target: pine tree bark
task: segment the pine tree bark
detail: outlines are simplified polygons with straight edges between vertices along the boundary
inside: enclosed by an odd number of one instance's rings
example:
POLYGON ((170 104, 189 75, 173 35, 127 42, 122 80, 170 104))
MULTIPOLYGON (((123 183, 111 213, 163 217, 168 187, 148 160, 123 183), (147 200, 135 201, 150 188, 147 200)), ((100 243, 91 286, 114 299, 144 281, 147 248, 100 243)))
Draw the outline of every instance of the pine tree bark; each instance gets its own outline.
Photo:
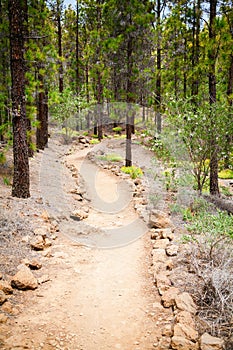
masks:
POLYGON ((161 55, 162 51, 161 46, 161 34, 162 36, 161 27, 161 0, 157 0, 157 10, 156 8, 157 16, 156 20, 157 24, 157 32, 158 30, 157 37, 157 59, 156 66, 157 70, 156 75, 156 94, 155 98, 156 118, 157 130, 158 134, 161 134, 162 130, 161 109, 161 59, 161 55))
POLYGON ((9 0, 8 7, 9 12, 10 34, 10 60, 11 68, 12 90, 12 112, 13 134, 14 173, 13 177, 12 196, 22 198, 26 198, 30 196, 30 192, 29 188, 30 184, 29 175, 29 168, 28 149, 26 132, 27 128, 26 108, 25 89, 25 73, 24 50, 24 23, 25 13, 24 15, 25 4, 20 0, 9 0))
POLYGON ((130 33, 129 36, 127 46, 127 101, 128 107, 127 105, 126 126, 126 153, 125 166, 127 167, 132 166, 132 140, 133 122, 133 118, 131 108, 133 87, 132 84, 132 74, 133 64, 132 60, 133 46, 133 39, 130 33))
POLYGON ((48 142, 48 92, 44 90, 43 78, 40 74, 38 78, 40 82, 40 91, 38 95, 37 108, 37 120, 40 124, 36 131, 36 143, 37 149, 42 150, 45 148, 48 142))
POLYGON ((58 52, 60 60, 59 65, 59 92, 62 93, 64 89, 63 74, 63 66, 62 57, 63 53, 62 46, 62 31, 61 16, 62 6, 62 2, 61 0, 57 0, 57 15, 56 13, 57 19, 57 26, 58 44, 58 52))
POLYGON ((218 183, 218 144, 216 131, 215 124, 215 114, 214 110, 216 102, 216 76, 215 72, 216 58, 217 52, 216 54, 215 46, 216 34, 215 25, 217 6, 217 0, 210 0, 210 11, 209 36, 211 48, 209 51, 209 92, 210 114, 211 133, 210 138, 210 194, 216 196, 220 195, 218 183))

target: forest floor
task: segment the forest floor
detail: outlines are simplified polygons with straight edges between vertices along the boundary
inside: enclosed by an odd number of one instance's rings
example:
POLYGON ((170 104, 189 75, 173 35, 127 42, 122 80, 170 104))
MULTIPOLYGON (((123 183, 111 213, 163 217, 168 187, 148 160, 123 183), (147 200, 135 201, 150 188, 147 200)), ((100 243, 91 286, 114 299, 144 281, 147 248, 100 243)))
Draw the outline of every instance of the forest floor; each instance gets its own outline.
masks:
POLYGON ((142 183, 145 203, 139 205, 142 209, 139 215, 135 208, 135 200, 133 196, 133 183, 127 175, 114 174, 111 163, 103 163, 100 168, 95 164, 101 161, 101 155, 112 153, 124 156, 124 140, 108 139, 95 146, 77 143, 69 146, 62 144, 60 136, 54 134, 49 142, 49 147, 37 154, 31 161, 31 197, 25 200, 10 197, 10 188, 2 184, 0 188, 1 208, 1 246, 0 279, 10 280, 22 265, 34 260, 34 265, 43 265, 39 269, 32 272, 40 282, 37 289, 24 291, 14 289, 14 292, 2 306, 0 314, 0 348, 4 350, 22 349, 49 350, 55 349, 66 350, 105 350, 109 349, 144 350, 157 348, 157 342, 161 336, 161 329, 158 324, 172 322, 172 317, 169 313, 155 313, 160 298, 154 283, 153 273, 151 267, 151 255, 152 245, 147 225, 150 206, 148 196, 156 197, 157 206, 164 211, 168 210, 161 184, 154 175, 160 171, 159 164, 151 161, 152 153, 133 141, 133 162, 148 172, 142 183), (47 238, 47 247, 40 251, 31 249, 31 243, 38 231, 47 238))

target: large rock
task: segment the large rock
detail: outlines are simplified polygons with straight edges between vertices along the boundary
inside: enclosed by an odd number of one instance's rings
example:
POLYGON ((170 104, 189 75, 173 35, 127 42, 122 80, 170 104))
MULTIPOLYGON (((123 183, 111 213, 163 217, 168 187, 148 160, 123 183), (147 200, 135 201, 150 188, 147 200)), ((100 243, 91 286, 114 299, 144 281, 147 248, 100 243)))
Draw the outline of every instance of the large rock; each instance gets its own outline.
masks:
POLYGON ((178 245, 172 244, 166 247, 166 254, 169 256, 177 256, 179 248, 178 245))
POLYGON ((209 333, 205 333, 201 336, 200 341, 200 346, 201 350, 219 350, 223 349, 224 344, 224 340, 220 338, 214 337, 208 334, 209 333))
POLYGON ((191 341, 186 338, 179 336, 173 336, 172 338, 171 345, 172 349, 179 350, 198 350, 199 348, 199 347, 198 343, 195 343, 191 341))
POLYGON ((167 255, 166 254, 165 249, 157 248, 155 250, 154 248, 152 252, 153 258, 153 264, 155 264, 159 262, 163 262, 167 259, 167 255))
POLYGON ((176 296, 175 301, 175 303, 178 309, 189 312, 190 313, 195 315, 197 310, 197 307, 192 298, 190 294, 186 292, 184 292, 176 296))
POLYGON ((6 281, 0 281, 0 290, 4 292, 6 294, 12 294, 13 292, 13 290, 10 284, 6 281))
POLYGON ((158 239, 160 240, 156 240, 153 246, 153 249, 165 249, 170 243, 169 239, 158 239))
POLYGON ((1 305, 7 300, 7 296, 5 294, 1 289, 0 292, 0 305, 1 305))
POLYGON ((172 226, 172 224, 167 214, 161 211, 154 209, 150 212, 149 221, 149 223, 150 227, 155 228, 164 228, 172 226))
POLYGON ((26 267, 21 268, 12 278, 11 283, 12 287, 15 288, 22 290, 26 290, 31 289, 33 290, 37 288, 38 287, 38 283, 36 278, 34 276, 30 269, 25 266, 26 267))
POLYGON ((174 326, 174 336, 177 337, 181 337, 186 338, 194 342, 198 340, 198 333, 195 329, 188 325, 180 323, 179 323, 174 326))
POLYGON ((171 286, 171 282, 169 278, 163 273, 161 273, 157 275, 155 281, 156 279, 156 285, 158 289, 160 295, 163 295, 165 291, 166 292, 171 286))
POLYGON ((188 325, 193 328, 195 329, 195 324, 192 314, 186 311, 180 311, 176 316, 176 322, 179 323, 186 325, 188 325))
POLYGON ((164 307, 168 307, 176 305, 175 304, 175 300, 177 296, 180 292, 180 290, 179 289, 175 287, 172 287, 163 293, 161 300, 164 307))
POLYGON ((50 240, 46 237, 41 235, 34 236, 30 243, 32 249, 37 250, 42 250, 51 246, 52 244, 50 240))

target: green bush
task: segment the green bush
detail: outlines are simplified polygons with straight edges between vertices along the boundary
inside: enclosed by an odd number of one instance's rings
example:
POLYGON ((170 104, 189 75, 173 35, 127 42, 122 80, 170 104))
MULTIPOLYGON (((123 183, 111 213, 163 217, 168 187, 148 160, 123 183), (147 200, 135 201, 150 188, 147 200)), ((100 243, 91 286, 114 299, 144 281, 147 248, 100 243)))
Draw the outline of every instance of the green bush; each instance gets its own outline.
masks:
POLYGON ((97 144, 101 142, 99 140, 94 138, 95 139, 91 139, 90 141, 90 144, 97 144))
POLYGON ((116 128, 115 126, 112 130, 117 133, 120 134, 122 130, 122 127, 118 126, 116 128))
POLYGON ((121 166, 121 171, 126 174, 129 174, 132 179, 135 179, 142 176, 143 174, 143 172, 141 168, 133 166, 128 167, 124 166, 122 168, 121 166))
POLYGON ((218 177, 221 179, 233 179, 233 170, 229 169, 224 169, 218 173, 218 177))

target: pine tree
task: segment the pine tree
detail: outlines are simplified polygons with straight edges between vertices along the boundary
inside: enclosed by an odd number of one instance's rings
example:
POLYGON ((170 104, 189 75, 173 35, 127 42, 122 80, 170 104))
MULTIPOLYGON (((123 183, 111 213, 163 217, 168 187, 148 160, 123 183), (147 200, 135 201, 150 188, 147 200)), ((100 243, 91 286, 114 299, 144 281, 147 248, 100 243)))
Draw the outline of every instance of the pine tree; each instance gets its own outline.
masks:
POLYGON ((23 198, 26 198, 30 196, 29 185, 30 182, 29 177, 29 169, 28 150, 26 130, 27 130, 26 104, 25 95, 25 72, 24 49, 25 51, 24 43, 25 21, 24 23, 25 16, 26 0, 23 1, 19 0, 9 0, 9 6, 8 8, 9 12, 10 34, 10 53, 11 67, 12 89, 12 112, 13 134, 14 171, 13 179, 12 196, 23 198))

